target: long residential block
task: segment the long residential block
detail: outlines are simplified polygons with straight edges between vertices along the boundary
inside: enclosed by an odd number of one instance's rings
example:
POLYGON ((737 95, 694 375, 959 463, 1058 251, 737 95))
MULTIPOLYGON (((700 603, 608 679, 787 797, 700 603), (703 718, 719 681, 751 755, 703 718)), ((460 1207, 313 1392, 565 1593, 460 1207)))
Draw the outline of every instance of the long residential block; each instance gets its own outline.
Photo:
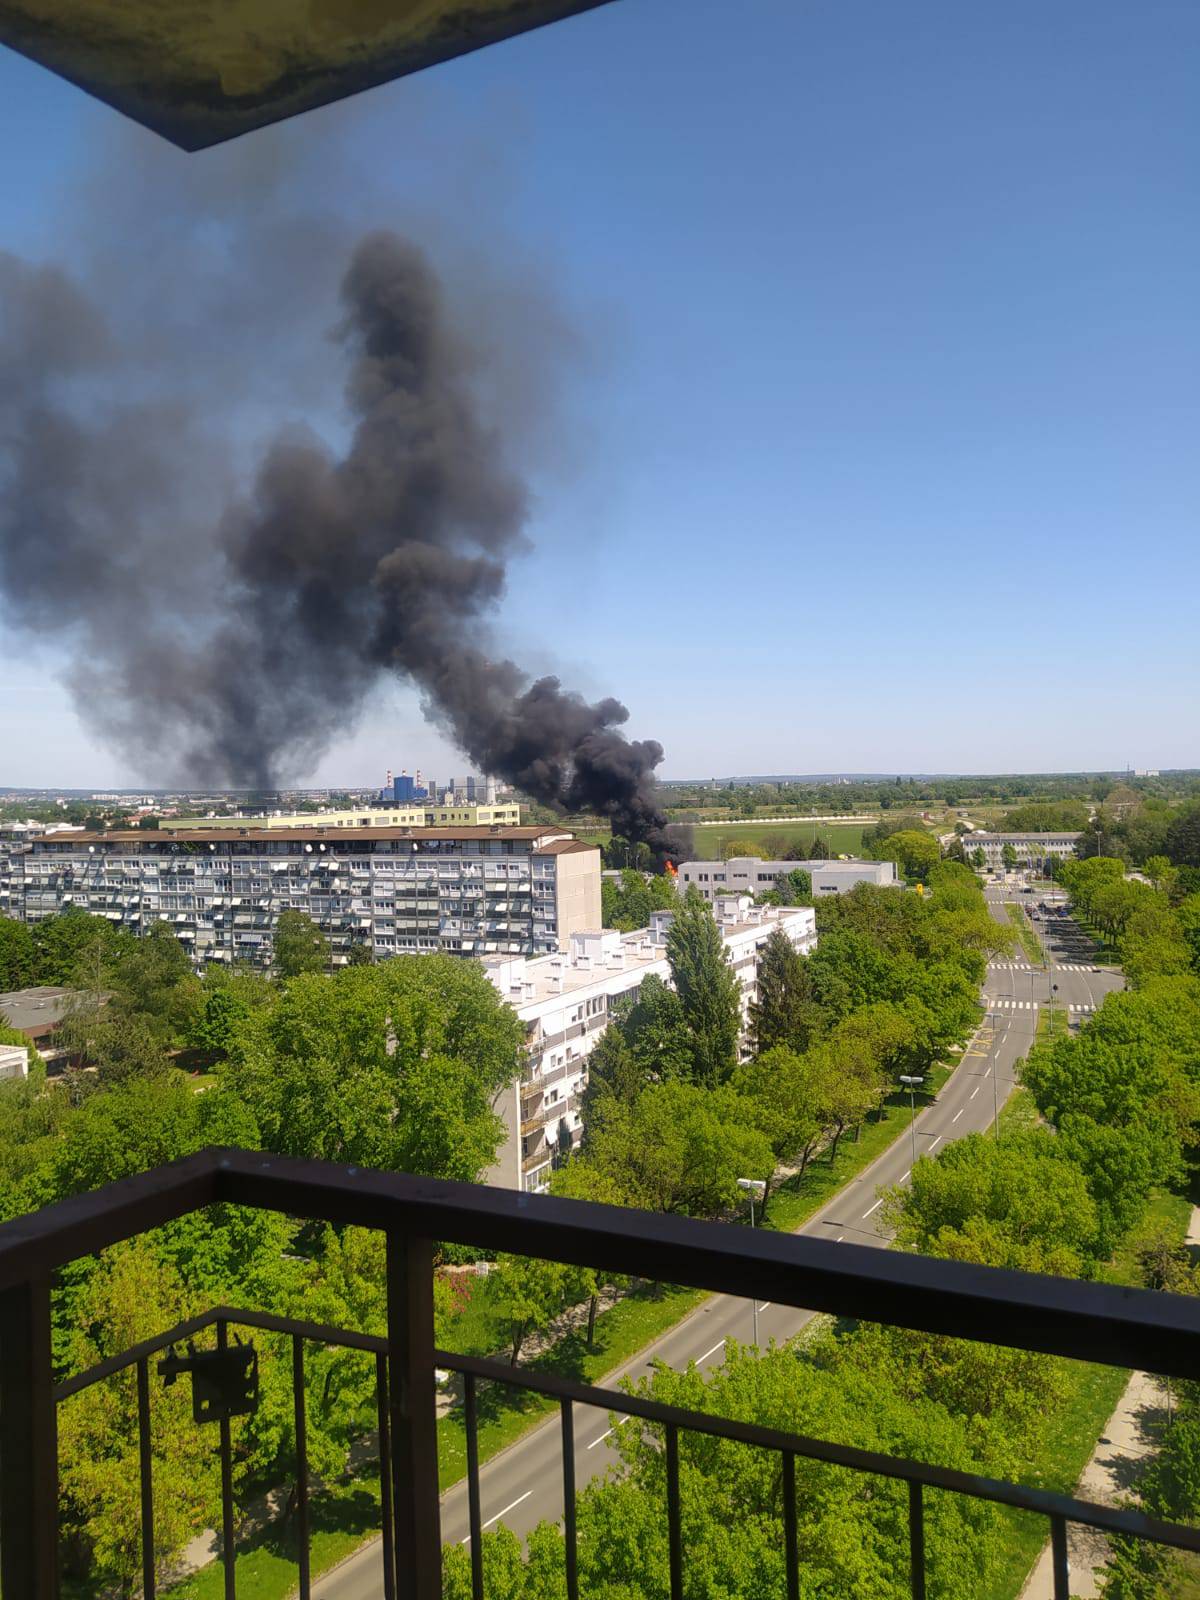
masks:
POLYGON ((600 925, 599 850, 554 827, 474 827, 450 829, 215 829, 190 831, 185 839, 150 831, 37 836, 8 857, 7 914, 34 924, 73 906, 140 933, 165 920, 199 966, 212 961, 271 965, 273 929, 282 911, 297 910, 310 915, 330 940, 334 964, 344 964, 356 944, 376 957, 441 951, 471 956, 544 954, 566 949, 572 933, 600 925))

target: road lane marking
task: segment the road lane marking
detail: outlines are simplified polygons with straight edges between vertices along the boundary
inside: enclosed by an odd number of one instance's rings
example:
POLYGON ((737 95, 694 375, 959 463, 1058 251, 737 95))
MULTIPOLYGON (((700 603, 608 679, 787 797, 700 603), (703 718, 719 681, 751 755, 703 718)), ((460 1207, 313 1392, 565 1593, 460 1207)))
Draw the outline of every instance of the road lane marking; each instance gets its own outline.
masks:
POLYGON ((759 1307, 760 1311, 764 1311, 770 1308, 772 1304, 771 1302, 767 1302, 763 1303, 760 1303, 759 1307))
POLYGON ((961 1108, 954 1116, 952 1119, 952 1124, 958 1121, 963 1113, 964 1108, 961 1108))
POLYGON ((718 1350, 722 1348, 726 1341, 724 1338, 697 1359, 697 1364, 706 1360, 718 1350))
POLYGON ((611 1435, 617 1428, 626 1424, 631 1419, 626 1417, 621 1419, 614 1425, 608 1429, 600 1436, 586 1447, 588 1451, 596 1447, 611 1435))
POLYGON ((877 1200, 867 1212, 863 1213, 863 1218, 864 1220, 873 1214, 883 1202, 882 1199, 877 1200))
POLYGON ((981 1085, 977 1085, 969 1097, 972 1101, 978 1093, 981 1085))
MULTIPOLYGON (((533 1491, 530 1489, 481 1525, 481 1531, 488 1528, 495 1522, 522 1503, 532 1495, 533 1491)), ((465 1544, 470 1542, 471 1536, 469 1534, 459 1542, 465 1544)))
POLYGON ((835 1242, 840 1242, 844 1239, 845 1235, 844 1233, 837 1235, 835 1242))
POLYGON ((931 1143, 928 1147, 928 1152, 932 1152, 938 1142, 940 1142, 943 1136, 939 1135, 933 1139, 931 1143))

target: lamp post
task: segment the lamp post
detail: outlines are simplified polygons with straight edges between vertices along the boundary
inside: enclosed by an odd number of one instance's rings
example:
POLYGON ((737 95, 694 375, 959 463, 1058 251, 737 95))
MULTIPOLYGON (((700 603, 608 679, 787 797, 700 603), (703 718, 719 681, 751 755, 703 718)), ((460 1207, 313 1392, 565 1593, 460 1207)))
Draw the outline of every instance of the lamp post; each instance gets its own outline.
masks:
POLYGON ((900 1075, 900 1082, 908 1087, 910 1095, 910 1131, 912 1154, 912 1165, 915 1166, 916 1158, 915 1129, 915 1089, 923 1083, 923 1075, 900 1075))
MULTIPOLYGON (((740 1177, 737 1181, 738 1187, 748 1193, 750 1206, 751 1227, 755 1227, 754 1204, 756 1198, 761 1199, 765 1192, 766 1184, 764 1180, 758 1180, 740 1177)), ((753 1342, 756 1350, 758 1346, 757 1300, 755 1297, 752 1302, 753 1342)))

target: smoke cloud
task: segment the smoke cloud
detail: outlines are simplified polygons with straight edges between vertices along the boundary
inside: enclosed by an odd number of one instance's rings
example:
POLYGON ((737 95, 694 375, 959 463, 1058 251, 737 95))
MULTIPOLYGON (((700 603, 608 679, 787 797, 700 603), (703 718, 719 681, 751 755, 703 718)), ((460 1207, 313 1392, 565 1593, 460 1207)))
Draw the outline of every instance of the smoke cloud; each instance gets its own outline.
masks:
POLYGON ((507 560, 524 546, 530 491, 509 460, 510 446, 481 406, 488 355, 456 325, 440 282, 420 249, 391 231, 368 234, 347 257, 326 228, 304 230, 290 217, 284 245, 310 249, 290 288, 309 304, 341 254, 340 320, 304 372, 308 395, 340 365, 345 397, 344 449, 299 426, 279 427, 252 462, 241 443, 281 410, 269 385, 231 381, 255 362, 258 323, 267 360, 282 347, 286 318, 267 304, 252 220, 223 248, 229 265, 206 273, 202 303, 166 306, 161 323, 130 316, 128 297, 86 291, 69 273, 0 254, 0 593, 9 624, 71 641, 73 691, 89 724, 137 761, 163 763, 191 783, 270 789, 303 773, 354 723, 383 674, 395 673, 418 689, 424 713, 477 765, 552 807, 606 813, 616 832, 672 853, 653 785, 662 746, 625 738, 626 707, 611 697, 593 703, 488 651, 487 620, 504 593, 507 560), (208 316, 213 318, 215 355, 203 346, 208 316))

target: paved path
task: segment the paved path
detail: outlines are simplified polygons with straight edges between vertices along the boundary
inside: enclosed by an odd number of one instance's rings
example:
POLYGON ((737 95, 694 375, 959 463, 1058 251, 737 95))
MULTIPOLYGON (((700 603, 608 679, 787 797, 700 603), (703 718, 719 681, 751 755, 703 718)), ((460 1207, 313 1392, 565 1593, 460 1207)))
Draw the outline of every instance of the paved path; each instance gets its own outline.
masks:
MULTIPOLYGON (((901 1138, 803 1225, 799 1233, 873 1247, 888 1246, 880 1221, 881 1187, 907 1182, 915 1154, 930 1154, 954 1138, 987 1129, 1012 1090, 1014 1064, 1029 1051, 1036 1033, 1038 1008, 1051 1000, 1051 983, 1057 983, 1056 1005, 1097 1006, 1108 991, 1123 984, 1120 974, 1095 970, 1087 959, 1091 947, 1073 924, 1057 923, 1048 940, 1050 966, 989 971, 982 996, 990 1015, 940 1095, 918 1115, 908 1138, 901 1138)), ((560 1424, 556 1416, 489 1461, 479 1473, 484 1526, 501 1522, 522 1536, 543 1520, 557 1521, 562 1515, 560 1424)), ((681 1370, 691 1362, 703 1369, 720 1365, 728 1339, 751 1342, 752 1306, 745 1300, 718 1294, 603 1382, 613 1389, 623 1377, 641 1378, 659 1361, 681 1370)), ((381 1558, 376 1541, 313 1586, 314 1600, 381 1600, 381 1558)), ((617 1459, 607 1444, 613 1430, 607 1411, 590 1413, 580 1408, 576 1418, 576 1479, 579 1489, 617 1459)), ((811 1314, 788 1307, 759 1304, 759 1341, 762 1346, 792 1338, 810 1319, 811 1314)), ((442 1535, 445 1542, 465 1541, 469 1527, 465 1481, 446 1492, 442 1500, 442 1535)), ((988 891, 989 906, 996 919, 1010 927, 1003 901, 1014 897, 1011 889, 988 891)))

